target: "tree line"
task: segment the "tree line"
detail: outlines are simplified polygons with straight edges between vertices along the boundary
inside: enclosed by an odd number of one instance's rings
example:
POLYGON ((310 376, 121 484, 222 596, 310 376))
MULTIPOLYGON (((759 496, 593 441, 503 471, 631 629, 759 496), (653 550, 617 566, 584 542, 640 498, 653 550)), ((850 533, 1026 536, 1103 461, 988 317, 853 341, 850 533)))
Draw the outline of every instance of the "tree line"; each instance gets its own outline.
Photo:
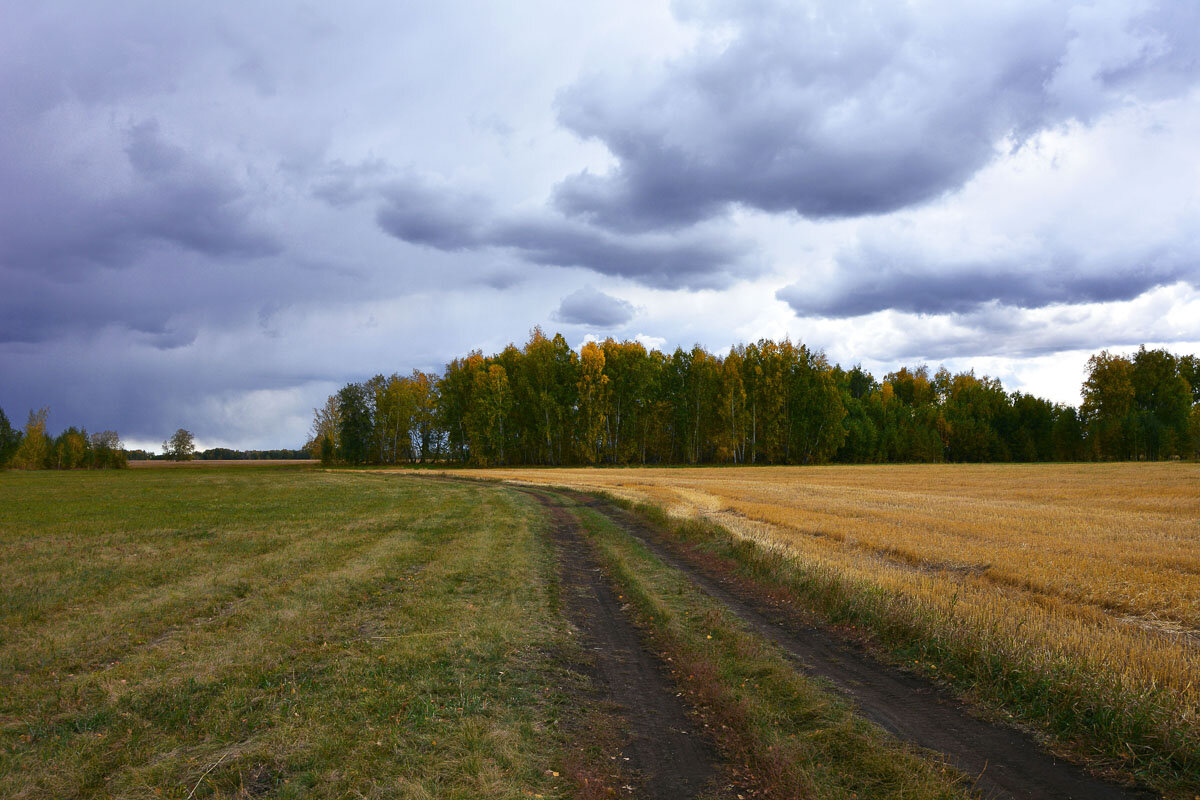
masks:
POLYGON ((13 428, 5 412, 0 408, 0 468, 36 469, 121 468, 127 466, 127 457, 116 432, 107 430, 90 434, 83 428, 69 427, 56 437, 51 437, 46 430, 48 409, 43 408, 36 411, 30 411, 28 420, 23 430, 13 428))
POLYGON ((1004 389, 998 379, 919 366, 902 368, 877 379, 858 365, 846 370, 803 344, 765 339, 716 355, 699 346, 666 354, 633 341, 588 342, 576 353, 561 334, 549 337, 536 327, 523 347, 512 345, 488 357, 477 350, 448 364, 440 375, 417 371, 346 384, 315 411, 308 452, 325 463, 380 464, 444 461, 481 465, 654 464, 782 464, 914 462, 1059 461, 1178 458, 1200 456, 1200 358, 1143 348, 1130 357, 1101 352, 1090 359, 1079 408, 1004 389))

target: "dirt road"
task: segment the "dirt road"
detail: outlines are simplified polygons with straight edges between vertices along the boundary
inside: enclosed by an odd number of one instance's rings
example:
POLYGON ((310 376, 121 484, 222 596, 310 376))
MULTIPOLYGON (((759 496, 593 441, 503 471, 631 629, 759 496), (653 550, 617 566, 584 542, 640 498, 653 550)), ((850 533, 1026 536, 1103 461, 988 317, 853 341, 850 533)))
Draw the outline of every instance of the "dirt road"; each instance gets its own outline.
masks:
POLYGON ((647 649, 593 555, 572 512, 554 494, 529 491, 545 507, 551 522, 551 533, 558 555, 559 576, 565 613, 583 640, 582 644, 592 657, 591 676, 603 701, 612 705, 627 724, 628 737, 619 756, 633 783, 621 788, 646 800, 691 800, 700 796, 720 798, 716 785, 719 773, 716 752, 686 712, 675 685, 658 658, 647 649))
POLYGON ((1157 795, 1111 784, 1091 776, 1077 766, 1047 754, 1032 737, 1015 729, 990 723, 972 715, 962 703, 934 683, 876 660, 870 654, 824 629, 809 624, 723 576, 633 514, 593 497, 571 494, 579 502, 603 514, 665 562, 686 575, 693 585, 734 612, 748 627, 783 649, 803 672, 825 679, 854 701, 861 714, 902 739, 942 754, 951 764, 977 780, 976 787, 985 798, 1020 798, 1092 800, 1144 800, 1157 795))

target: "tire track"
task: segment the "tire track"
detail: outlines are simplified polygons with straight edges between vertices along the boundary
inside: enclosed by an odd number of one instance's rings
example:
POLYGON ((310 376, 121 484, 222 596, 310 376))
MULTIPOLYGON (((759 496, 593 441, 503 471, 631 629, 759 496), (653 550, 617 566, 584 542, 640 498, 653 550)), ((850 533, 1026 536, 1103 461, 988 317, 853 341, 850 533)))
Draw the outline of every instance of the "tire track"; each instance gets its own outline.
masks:
POLYGON ((688 716, 674 684, 657 657, 643 646, 641 636, 624 611, 623 603, 610 586, 581 531, 579 522, 558 497, 540 492, 520 490, 536 499, 547 511, 551 524, 550 535, 557 551, 558 569, 565 615, 580 634, 584 648, 591 654, 594 664, 591 675, 606 699, 615 704, 628 725, 630 735, 621 757, 629 759, 623 766, 637 773, 637 796, 653 800, 692 800, 713 789, 719 774, 715 751, 688 716))
POLYGON ((694 586, 732 611, 751 629, 783 649, 803 672, 829 680, 841 693, 853 700, 861 714, 899 738, 942 754, 950 765, 977 779, 976 788, 988 800, 1146 800, 1158 795, 1140 790, 1124 788, 1093 777, 1078 766, 1050 755, 1030 736, 1018 730, 986 722, 972 715, 960 700, 932 682, 882 663, 823 629, 798 622, 786 609, 776 608, 737 583, 705 569, 666 543, 663 535, 632 514, 604 501, 570 492, 578 502, 600 513, 670 566, 684 574, 694 586))

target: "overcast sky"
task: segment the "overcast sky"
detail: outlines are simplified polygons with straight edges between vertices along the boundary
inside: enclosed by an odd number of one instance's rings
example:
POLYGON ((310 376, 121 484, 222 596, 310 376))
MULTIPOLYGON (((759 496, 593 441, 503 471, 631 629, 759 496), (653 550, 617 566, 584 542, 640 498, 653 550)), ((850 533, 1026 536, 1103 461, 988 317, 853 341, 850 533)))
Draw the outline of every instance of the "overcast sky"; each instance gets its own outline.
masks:
POLYGON ((475 347, 492 353, 538 324, 577 345, 590 336, 632 338, 667 349, 789 336, 881 375, 905 362, 974 369, 1053 400, 1076 403, 1087 355, 1102 348, 1128 349, 1144 342, 1192 353, 1200 349, 1200 10, 1197 2, 798 2, 762 0, 310 3, 0 2, 0 406, 20 425, 31 407, 50 406, 50 427, 116 428, 128 444, 158 446, 177 426, 193 429, 201 446, 285 447, 303 444, 314 407, 346 380, 440 366, 475 347))

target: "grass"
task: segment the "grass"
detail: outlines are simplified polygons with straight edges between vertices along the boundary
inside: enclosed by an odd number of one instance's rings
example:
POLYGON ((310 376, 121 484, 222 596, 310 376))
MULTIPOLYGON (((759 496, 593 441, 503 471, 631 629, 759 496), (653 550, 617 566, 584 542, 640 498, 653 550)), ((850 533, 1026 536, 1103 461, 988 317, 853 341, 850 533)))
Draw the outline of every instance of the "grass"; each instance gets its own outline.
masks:
MULTIPOLYGON (((17 798, 300 797, 497 798, 607 796, 615 720, 580 705, 585 680, 571 667, 580 658, 558 607, 554 560, 538 505, 501 486, 345 470, 245 466, 108 472, 0 472, 0 796, 17 798)), ((1035 725, 1100 767, 1131 775, 1174 797, 1191 797, 1200 782, 1199 658, 1192 610, 1200 534, 1200 472, 1192 465, 1130 465, 1017 467, 488 471, 482 474, 606 491, 636 503, 681 538, 727 561, 743 578, 785 590, 828 621, 860 629, 897 661, 920 664, 981 703, 1035 725)), ((656 648, 670 656, 681 688, 704 712, 725 753, 745 768, 748 783, 784 796, 933 798, 960 796, 954 777, 857 721, 847 707, 798 675, 786 659, 593 511, 577 511, 656 648)))
POLYGON ((859 719, 844 701, 800 674, 781 651, 747 629, 731 612, 695 590, 683 575, 666 565, 599 513, 577 505, 575 510, 596 545, 603 563, 633 608, 654 646, 669 657, 677 680, 691 702, 703 710, 708 726, 725 752, 742 765, 741 776, 760 791, 755 796, 778 798, 829 798, 833 800, 864 798, 923 800, 966 797, 968 789, 956 771, 901 744, 859 719))
POLYGON ((1127 775, 1175 796, 1191 797, 1200 783, 1200 634, 1196 627, 1200 606, 1200 467, 1189 464, 907 466, 780 469, 488 470, 486 476, 604 491, 660 509, 704 541, 744 566, 744 575, 781 583, 830 623, 852 625, 868 633, 899 662, 920 663, 976 700, 1037 727, 1100 769, 1127 775))
POLYGON ((570 645, 555 604, 552 555, 539 535, 540 516, 528 502, 500 488, 296 469, 247 467, 102 473, 0 473, 0 631, 0 796, 16 798, 301 797, 500 798, 567 796, 572 788, 558 776, 569 738, 560 724, 578 677, 561 667, 570 645))

